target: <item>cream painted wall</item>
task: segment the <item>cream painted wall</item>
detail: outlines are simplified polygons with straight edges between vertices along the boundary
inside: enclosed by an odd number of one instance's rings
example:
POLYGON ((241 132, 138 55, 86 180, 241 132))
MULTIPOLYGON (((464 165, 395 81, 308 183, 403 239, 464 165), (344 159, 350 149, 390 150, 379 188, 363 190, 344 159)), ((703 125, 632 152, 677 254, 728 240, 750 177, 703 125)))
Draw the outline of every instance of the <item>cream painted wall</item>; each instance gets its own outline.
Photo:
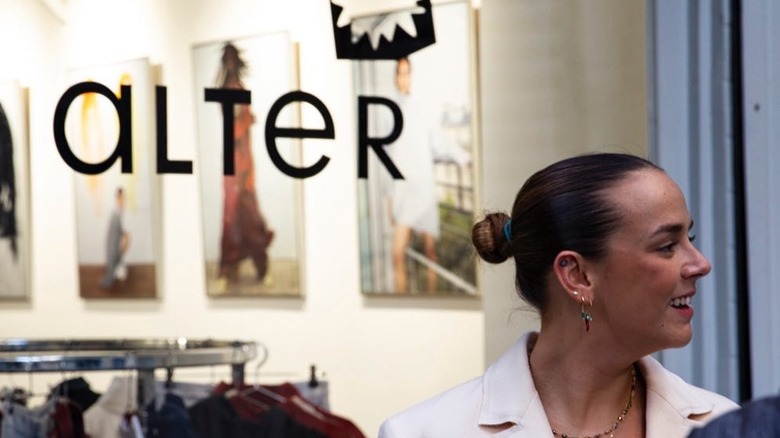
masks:
MULTIPOLYGON (((70 0, 54 4, 63 5, 61 18, 50 12, 42 1, 6 0, 0 4, 0 81, 17 80, 29 88, 32 196, 32 288, 29 303, 0 302, 0 338, 102 338, 175 337, 241 339, 260 341, 270 349, 270 358, 261 370, 268 382, 280 373, 294 373, 304 379, 311 363, 328 374, 333 412, 354 420, 368 436, 375 436, 382 418, 482 372, 484 356, 483 315, 479 301, 372 299, 360 296, 358 280, 356 193, 355 103, 351 92, 351 63, 335 60, 328 2, 322 0, 237 0, 223 1, 193 0, 70 0), (194 43, 289 29, 300 45, 302 89, 319 97, 327 105, 336 123, 335 141, 305 141, 306 157, 331 156, 331 161, 321 174, 305 182, 305 299, 208 299, 204 290, 198 183, 195 175, 168 175, 160 177, 162 248, 160 270, 161 299, 151 301, 86 301, 79 298, 76 267, 73 172, 58 156, 52 137, 52 119, 56 102, 69 84, 65 80, 67 70, 146 57, 161 68, 161 83, 168 87, 169 158, 197 160, 190 51, 194 43)), ((35 376, 35 385, 43 387, 61 376, 35 376)), ((303 125, 316 126, 320 116, 306 112, 303 125)))
MULTIPOLYGON (((480 45, 484 206, 487 210, 510 212, 517 190, 532 173, 553 162, 569 156, 590 151, 618 151, 646 155, 647 142, 645 12, 645 1, 605 0, 572 1, 568 0, 486 0, 482 2, 480 45)), ((514 266, 511 262, 485 269, 482 279, 485 316, 485 341, 486 363, 492 362, 525 331, 538 328, 538 314, 517 298, 514 289, 514 266)))

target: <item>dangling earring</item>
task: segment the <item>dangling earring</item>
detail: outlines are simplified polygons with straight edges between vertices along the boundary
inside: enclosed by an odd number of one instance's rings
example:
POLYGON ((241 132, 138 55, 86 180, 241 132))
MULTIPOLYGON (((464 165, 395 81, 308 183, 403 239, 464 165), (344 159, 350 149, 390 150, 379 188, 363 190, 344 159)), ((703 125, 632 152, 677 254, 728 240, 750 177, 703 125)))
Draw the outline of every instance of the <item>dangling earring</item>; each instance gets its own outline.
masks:
MULTIPOLYGON (((581 311, 580 316, 583 321, 584 321, 585 325, 586 332, 590 331, 589 330, 590 322, 592 321, 592 317, 591 313, 586 310, 585 305, 585 301, 584 297, 581 297, 581 311)), ((589 305, 592 306, 592 300, 591 300, 589 305)))

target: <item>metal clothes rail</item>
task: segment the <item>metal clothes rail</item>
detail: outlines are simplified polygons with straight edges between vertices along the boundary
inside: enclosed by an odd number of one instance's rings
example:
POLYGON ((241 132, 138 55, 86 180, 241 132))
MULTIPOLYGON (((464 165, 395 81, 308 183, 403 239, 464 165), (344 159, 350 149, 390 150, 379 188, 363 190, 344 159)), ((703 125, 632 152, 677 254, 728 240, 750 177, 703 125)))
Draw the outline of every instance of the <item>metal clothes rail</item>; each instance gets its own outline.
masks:
POLYGON ((167 369, 170 373, 175 368, 220 365, 231 365, 233 382, 239 384, 244 382, 244 365, 258 355, 256 342, 213 340, 196 340, 184 338, 164 339, 121 339, 117 340, 95 339, 73 340, 32 340, 22 339, 0 340, 0 373, 25 373, 122 370, 136 370, 138 375, 138 406, 145 406, 155 397, 155 369, 167 369))

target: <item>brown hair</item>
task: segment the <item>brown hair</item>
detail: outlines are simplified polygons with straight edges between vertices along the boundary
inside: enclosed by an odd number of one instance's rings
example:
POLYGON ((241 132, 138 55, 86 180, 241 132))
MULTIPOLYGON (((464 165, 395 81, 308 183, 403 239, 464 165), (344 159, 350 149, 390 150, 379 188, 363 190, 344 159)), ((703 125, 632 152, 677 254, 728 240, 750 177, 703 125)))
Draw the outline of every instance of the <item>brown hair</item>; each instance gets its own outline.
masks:
POLYGON ((490 263, 500 263, 511 257, 515 259, 516 285, 520 297, 541 311, 544 307, 547 275, 557 254, 563 250, 576 251, 584 257, 597 260, 605 255, 607 239, 616 228, 621 215, 603 194, 605 190, 612 187, 632 172, 644 169, 662 170, 650 161, 632 155, 613 153, 599 153, 578 156, 557 162, 537 172, 528 179, 517 194, 512 210, 511 217, 502 212, 489 213, 472 227, 472 241, 480 257, 490 263))

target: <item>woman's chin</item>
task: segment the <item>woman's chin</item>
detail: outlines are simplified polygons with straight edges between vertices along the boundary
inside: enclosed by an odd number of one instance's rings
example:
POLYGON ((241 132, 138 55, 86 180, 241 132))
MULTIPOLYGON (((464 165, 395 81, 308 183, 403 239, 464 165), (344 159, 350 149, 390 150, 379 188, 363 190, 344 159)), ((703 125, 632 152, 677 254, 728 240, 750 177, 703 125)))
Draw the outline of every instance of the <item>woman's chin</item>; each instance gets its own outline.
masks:
POLYGON ((669 344, 667 348, 680 348, 684 347, 689 344, 692 338, 692 333, 691 326, 687 324, 687 329, 682 330, 669 339, 669 344))

